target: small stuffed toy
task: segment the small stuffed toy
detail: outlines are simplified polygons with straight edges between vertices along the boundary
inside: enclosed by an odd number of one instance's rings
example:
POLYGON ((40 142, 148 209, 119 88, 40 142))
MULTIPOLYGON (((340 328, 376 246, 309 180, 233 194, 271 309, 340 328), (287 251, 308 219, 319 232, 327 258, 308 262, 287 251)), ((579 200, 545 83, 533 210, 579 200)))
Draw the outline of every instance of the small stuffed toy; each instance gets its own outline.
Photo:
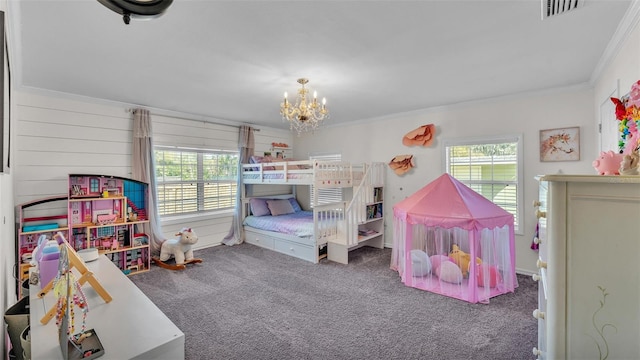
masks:
MULTIPOLYGON (((458 265, 462 272, 463 277, 467 278, 468 276, 470 261, 471 263, 470 255, 461 250, 456 244, 452 244, 452 251, 448 254, 451 261, 458 265)), ((476 258, 476 262, 478 265, 482 263, 482 261, 480 258, 476 258)))
POLYGON ((640 151, 636 150, 630 154, 625 154, 620 164, 619 171, 620 175, 638 175, 640 166, 640 157, 639 152, 640 151))
POLYGON ((164 267, 174 269, 184 269, 186 264, 203 261, 200 259, 195 259, 193 255, 192 245, 194 245, 198 240, 196 233, 190 228, 182 228, 180 232, 175 235, 180 237, 179 238, 166 240, 162 244, 160 254, 160 258, 154 260, 164 267), (175 259, 176 266, 173 266, 163 263, 172 257, 175 259))

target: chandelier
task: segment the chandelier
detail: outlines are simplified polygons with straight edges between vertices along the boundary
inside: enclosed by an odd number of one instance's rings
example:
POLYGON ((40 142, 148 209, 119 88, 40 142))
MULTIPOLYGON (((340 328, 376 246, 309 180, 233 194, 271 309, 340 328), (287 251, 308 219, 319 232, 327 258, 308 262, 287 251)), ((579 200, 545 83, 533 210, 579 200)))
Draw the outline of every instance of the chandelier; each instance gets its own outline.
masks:
POLYGON ((287 100, 287 92, 284 93, 284 100, 281 106, 280 112, 282 116, 283 121, 288 121, 290 125, 290 129, 296 131, 299 135, 304 132, 315 131, 324 119, 329 117, 328 111, 326 107, 326 98, 322 98, 322 105, 319 105, 317 99, 317 92, 314 91, 313 101, 308 102, 307 97, 308 90, 305 87, 309 80, 305 78, 301 78, 296 81, 302 86, 298 91, 298 97, 293 105, 287 100))

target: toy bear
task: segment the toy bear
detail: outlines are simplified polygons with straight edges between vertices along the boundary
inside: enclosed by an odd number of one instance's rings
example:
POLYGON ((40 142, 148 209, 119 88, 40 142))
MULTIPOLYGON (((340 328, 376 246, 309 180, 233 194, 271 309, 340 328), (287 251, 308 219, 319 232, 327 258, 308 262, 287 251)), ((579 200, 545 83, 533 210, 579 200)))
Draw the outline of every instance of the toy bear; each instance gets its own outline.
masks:
MULTIPOLYGON (((462 272, 463 277, 466 278, 468 277, 469 267, 471 260, 471 256, 463 251, 455 244, 452 245, 452 250, 449 254, 449 258, 459 267, 462 272)), ((476 258, 476 262, 478 265, 482 263, 482 261, 480 258, 476 258)))
POLYGON ((203 261, 200 259, 194 259, 192 246, 199 240, 196 234, 191 228, 183 228, 180 232, 175 235, 180 237, 179 238, 166 240, 162 244, 159 259, 153 259, 163 267, 173 269, 184 269, 186 264, 198 262, 198 263, 203 261), (171 258, 172 256, 175 260, 176 265, 174 266, 163 263, 171 258))

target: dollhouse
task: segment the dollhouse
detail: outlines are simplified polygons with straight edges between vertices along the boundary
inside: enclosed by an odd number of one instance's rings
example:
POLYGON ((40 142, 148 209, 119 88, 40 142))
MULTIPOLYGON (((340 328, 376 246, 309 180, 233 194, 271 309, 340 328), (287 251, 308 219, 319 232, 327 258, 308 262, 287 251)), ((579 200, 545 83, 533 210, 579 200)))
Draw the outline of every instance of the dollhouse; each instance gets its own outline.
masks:
POLYGON ((146 210, 148 198, 148 185, 138 181, 113 176, 73 174, 68 177, 68 194, 35 200, 17 206, 16 211, 18 215, 16 226, 17 230, 16 263, 20 264, 20 282, 28 278, 31 256, 37 245, 38 240, 43 235, 49 240, 59 232, 67 239, 71 247, 77 251, 82 249, 97 248, 100 254, 104 254, 122 271, 127 275, 149 270, 150 256, 148 237, 143 227, 148 221, 146 210))
POLYGON ((146 207, 148 191, 147 184, 129 179, 111 176, 76 174, 70 174, 69 179, 69 226, 72 236, 72 246, 77 250, 87 248, 97 248, 101 254, 104 254, 127 275, 149 269, 150 258, 148 237, 144 234, 143 225, 147 223, 146 207))

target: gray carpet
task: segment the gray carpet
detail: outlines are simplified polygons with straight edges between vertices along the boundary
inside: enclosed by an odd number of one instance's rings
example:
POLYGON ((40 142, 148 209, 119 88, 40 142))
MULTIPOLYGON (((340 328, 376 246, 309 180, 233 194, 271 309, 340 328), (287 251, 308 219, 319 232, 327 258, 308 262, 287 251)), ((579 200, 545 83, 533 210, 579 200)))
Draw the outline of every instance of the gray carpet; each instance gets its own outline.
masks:
POLYGON ((185 271, 171 271, 154 266, 151 271, 130 278, 186 335, 186 359, 473 359, 477 360, 516 359, 535 359, 531 351, 537 341, 537 323, 531 314, 537 306, 537 284, 527 276, 518 276, 520 286, 512 293, 492 298, 490 304, 474 304, 403 286, 397 273, 389 269, 391 249, 360 248, 351 252, 348 266, 324 260, 317 265, 247 244, 232 247, 222 246, 196 251, 196 257, 204 258, 204 263, 192 265, 185 271))

